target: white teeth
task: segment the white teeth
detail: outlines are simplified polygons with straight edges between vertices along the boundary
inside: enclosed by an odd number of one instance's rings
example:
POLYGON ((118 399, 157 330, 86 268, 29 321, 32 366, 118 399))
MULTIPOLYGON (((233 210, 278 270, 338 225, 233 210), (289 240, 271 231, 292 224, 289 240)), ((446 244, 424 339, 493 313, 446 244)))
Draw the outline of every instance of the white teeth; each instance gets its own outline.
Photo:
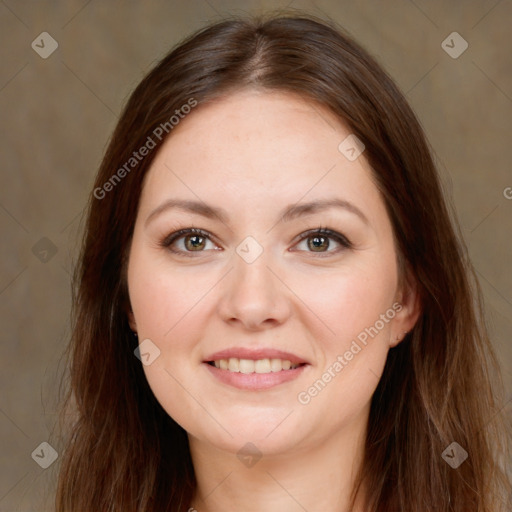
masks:
POLYGON ((230 358, 228 363, 228 367, 229 371, 234 372, 238 372, 240 371, 239 366, 239 359, 235 358, 230 358))
POLYGON ((256 360, 254 365, 256 374, 257 373, 270 373, 271 371, 270 363, 269 359, 264 359, 260 360, 256 360))
POLYGON ((239 362, 239 371, 242 373, 247 374, 254 373, 255 369, 255 363, 253 360, 245 359, 240 359, 239 362))
POLYGON ((232 372, 239 372, 245 374, 257 373, 262 374, 298 368, 299 364, 292 364, 290 360, 272 359, 267 358, 258 360, 231 358, 227 359, 222 359, 214 361, 215 367, 232 372))
POLYGON ((271 359, 270 362, 271 371, 273 372, 277 372, 282 370, 282 361, 279 359, 271 359))

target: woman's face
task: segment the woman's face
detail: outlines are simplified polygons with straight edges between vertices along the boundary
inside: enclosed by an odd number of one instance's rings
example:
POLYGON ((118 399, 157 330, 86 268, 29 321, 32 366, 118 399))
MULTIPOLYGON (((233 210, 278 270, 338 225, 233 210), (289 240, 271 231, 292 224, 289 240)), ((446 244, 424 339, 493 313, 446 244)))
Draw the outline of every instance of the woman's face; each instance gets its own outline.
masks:
POLYGON ((128 282, 131 305, 130 324, 139 335, 147 380, 160 405, 195 439, 235 453, 249 442, 264 454, 306 449, 367 420, 370 398, 378 383, 389 349, 416 320, 398 285, 396 257, 391 224, 382 199, 371 178, 370 167, 343 125, 323 107, 290 94, 246 91, 197 108, 176 126, 153 162, 144 182, 129 259, 128 282), (195 228, 198 232, 171 236, 175 231, 195 228), (319 228, 331 231, 316 234, 319 228))

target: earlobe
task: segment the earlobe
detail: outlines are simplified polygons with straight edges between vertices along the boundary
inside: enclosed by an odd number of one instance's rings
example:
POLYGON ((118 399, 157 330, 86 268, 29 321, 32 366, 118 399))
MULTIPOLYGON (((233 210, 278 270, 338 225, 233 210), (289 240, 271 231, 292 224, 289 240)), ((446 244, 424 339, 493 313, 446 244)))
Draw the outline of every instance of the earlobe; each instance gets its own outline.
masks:
POLYGON ((127 313, 128 322, 131 330, 136 334, 137 332, 137 326, 133 312, 131 308, 132 307, 129 307, 129 311, 127 313))
POLYGON ((397 345, 405 338, 408 333, 408 331, 404 331, 401 335, 397 335, 395 341, 390 341, 390 345, 391 347, 395 347, 397 345))
POLYGON ((421 313, 421 304, 416 281, 409 277, 403 287, 398 300, 402 307, 395 317, 389 343, 390 347, 394 347, 400 343, 414 327, 421 313))

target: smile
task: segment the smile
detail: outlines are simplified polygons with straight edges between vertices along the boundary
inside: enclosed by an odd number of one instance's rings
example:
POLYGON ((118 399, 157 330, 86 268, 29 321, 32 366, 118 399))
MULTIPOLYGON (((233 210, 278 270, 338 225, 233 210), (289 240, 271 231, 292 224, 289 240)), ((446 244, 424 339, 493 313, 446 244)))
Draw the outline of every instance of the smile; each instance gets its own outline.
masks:
POLYGON ((298 378, 311 364, 305 359, 293 353, 268 347, 232 347, 208 355, 203 361, 203 366, 216 381, 233 388, 252 391, 259 391, 275 387, 298 378))
POLYGON ((310 365, 308 361, 292 353, 272 348, 237 347, 223 350, 209 355, 203 362, 203 366, 216 381, 228 386, 243 390, 259 391, 275 387, 298 378, 310 365))

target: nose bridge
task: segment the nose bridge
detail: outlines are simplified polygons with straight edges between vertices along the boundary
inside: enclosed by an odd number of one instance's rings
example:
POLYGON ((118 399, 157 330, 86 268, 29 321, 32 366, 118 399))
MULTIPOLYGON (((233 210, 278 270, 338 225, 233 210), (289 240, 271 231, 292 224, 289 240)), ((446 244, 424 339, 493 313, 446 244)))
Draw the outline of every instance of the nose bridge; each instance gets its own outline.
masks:
POLYGON ((254 299, 260 301, 264 299, 269 300, 274 300, 277 292, 275 288, 275 278, 268 267, 272 265, 271 257, 271 253, 269 249, 265 250, 253 237, 248 237, 239 244, 233 257, 233 262, 234 268, 232 274, 232 282, 235 292, 240 292, 240 295, 248 294, 247 298, 254 297, 254 299))
POLYGON ((219 304, 219 312, 224 319, 231 321, 235 319, 249 327, 254 328, 271 319, 278 322, 283 322, 289 313, 289 304, 286 289, 282 287, 270 269, 273 265, 272 251, 267 250, 252 237, 247 237, 237 246, 233 255, 233 268, 225 284, 219 304))

